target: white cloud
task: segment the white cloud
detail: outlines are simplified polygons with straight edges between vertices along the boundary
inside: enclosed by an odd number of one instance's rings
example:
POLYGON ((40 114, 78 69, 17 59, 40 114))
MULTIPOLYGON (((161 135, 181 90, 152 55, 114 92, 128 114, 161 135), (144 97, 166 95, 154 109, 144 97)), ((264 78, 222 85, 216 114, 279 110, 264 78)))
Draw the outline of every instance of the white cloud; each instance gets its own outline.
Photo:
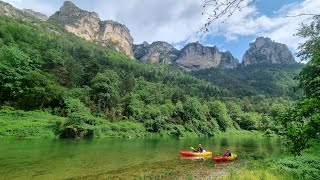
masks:
POLYGON ((96 8, 99 13, 103 15, 103 19, 107 19, 111 17, 125 24, 130 30, 135 40, 135 43, 141 43, 144 41, 151 42, 160 40, 169 42, 174 44, 188 39, 195 34, 201 25, 200 18, 201 20, 201 2, 196 0, 163 0, 159 1, 141 0, 131 0, 129 4, 122 4, 121 1, 108 1, 104 7, 115 7, 115 9, 120 8, 116 11, 112 10, 109 11, 115 11, 108 15, 103 12, 102 8, 96 8))
MULTIPOLYGON (((124 24, 129 28, 134 39, 134 43, 142 43, 144 40, 150 43, 154 41, 166 41, 173 44, 178 43, 187 39, 200 39, 193 36, 198 36, 196 33, 202 24, 201 20, 202 4, 201 0, 159 0, 155 1, 145 0, 93 0, 89 2, 81 0, 72 0, 76 5, 85 10, 97 12, 102 20, 112 19, 124 24)), ((55 1, 51 0, 3 0, 21 9, 24 8, 30 8, 36 11, 50 15, 57 11, 63 2, 63 0, 59 0, 55 1)))
POLYGON ((259 10, 254 7, 248 7, 244 8, 241 12, 237 12, 227 21, 223 25, 218 22, 211 25, 211 30, 218 35, 221 35, 225 37, 227 41, 235 40, 242 36, 262 36, 269 37, 277 42, 287 44, 289 48, 294 52, 297 48, 299 43, 303 42, 303 39, 294 35, 300 27, 301 22, 306 21, 307 17, 303 16, 297 17, 287 17, 287 15, 295 15, 303 13, 318 13, 320 6, 320 0, 306 0, 300 3, 295 3, 287 4, 277 11, 274 11, 275 15, 274 17, 268 17, 260 13, 259 10))

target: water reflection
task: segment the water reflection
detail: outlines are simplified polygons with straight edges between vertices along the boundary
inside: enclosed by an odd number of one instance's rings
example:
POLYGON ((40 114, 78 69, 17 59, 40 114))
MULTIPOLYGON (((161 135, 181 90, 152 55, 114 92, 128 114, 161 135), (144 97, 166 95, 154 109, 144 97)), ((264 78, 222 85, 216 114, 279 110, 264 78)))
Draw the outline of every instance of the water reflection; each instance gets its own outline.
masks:
POLYGON ((220 168, 222 168, 230 166, 234 164, 236 162, 234 161, 225 161, 217 162, 213 161, 215 167, 220 168))
POLYGON ((213 157, 224 153, 228 148, 239 156, 238 163, 244 160, 249 156, 259 158, 263 155, 276 154, 281 153, 282 149, 281 141, 279 139, 235 136, 224 136, 226 137, 175 139, 99 139, 81 141, 63 140, 55 140, 51 141, 45 140, 0 140, 0 179, 87 179, 116 179, 120 177, 138 177, 137 179, 146 173, 165 174, 175 173, 179 175, 179 173, 184 174, 194 168, 199 173, 215 171, 214 166, 227 166, 235 162, 231 162, 219 163, 215 164, 212 157, 180 157, 179 152, 201 143, 205 150, 213 153, 213 157))
POLYGON ((186 160, 199 161, 203 161, 208 159, 211 157, 186 157, 182 156, 181 155, 180 160, 186 160))

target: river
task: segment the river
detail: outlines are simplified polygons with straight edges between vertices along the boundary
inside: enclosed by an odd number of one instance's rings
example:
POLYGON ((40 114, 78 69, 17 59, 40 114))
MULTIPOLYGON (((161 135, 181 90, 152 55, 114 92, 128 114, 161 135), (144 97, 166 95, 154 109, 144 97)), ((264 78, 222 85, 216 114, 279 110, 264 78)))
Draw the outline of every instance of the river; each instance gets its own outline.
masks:
POLYGON ((267 155, 280 153, 283 151, 280 140, 276 138, 263 138, 256 136, 243 137, 235 136, 229 136, 225 137, 204 138, 186 139, 104 139, 82 140, 24 140, 0 139, 0 179, 71 179, 180 179, 184 179, 190 177, 208 177, 212 173, 217 175, 230 165, 234 166, 244 161, 246 156, 251 154, 262 155, 267 155), (203 161, 181 160, 179 153, 180 150, 190 150, 190 146, 196 147, 198 143, 202 143, 203 147, 208 151, 212 151, 214 155, 224 152, 226 148, 230 148, 232 152, 238 154, 238 159, 232 164, 218 166, 214 164, 212 158, 203 161))

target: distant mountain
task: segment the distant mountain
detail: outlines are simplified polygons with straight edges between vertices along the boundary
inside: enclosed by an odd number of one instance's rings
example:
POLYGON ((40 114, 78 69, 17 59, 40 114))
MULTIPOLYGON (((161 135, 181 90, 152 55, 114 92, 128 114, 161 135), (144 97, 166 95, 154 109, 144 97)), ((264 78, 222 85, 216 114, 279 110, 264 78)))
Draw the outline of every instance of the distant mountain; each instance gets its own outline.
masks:
POLYGON ((258 37, 254 43, 250 43, 250 47, 245 53, 243 57, 243 65, 256 64, 262 63, 269 64, 292 64, 296 63, 296 62, 291 52, 285 44, 278 43, 271 40, 270 38, 258 37))
POLYGON ((294 58, 291 52, 286 45, 272 41, 270 38, 258 37, 254 43, 250 43, 250 47, 243 56, 242 64, 239 63, 239 60, 234 57, 229 51, 225 52, 221 52, 216 46, 212 47, 205 46, 197 42, 187 44, 186 46, 179 51, 166 42, 157 41, 151 44, 145 43, 138 45, 134 45, 134 50, 135 58, 142 62, 155 64, 153 63, 173 64, 178 66, 187 71, 194 71, 211 68, 232 69, 241 66, 245 66, 253 64, 279 64, 288 65, 297 63, 294 58))
POLYGON ((58 12, 49 17, 48 22, 56 24, 63 27, 68 31, 74 34, 87 40, 99 42, 108 47, 115 47, 119 51, 123 52, 130 57, 133 58, 133 53, 132 49, 133 39, 128 28, 126 26, 115 21, 107 20, 109 21, 101 21, 98 16, 96 12, 90 12, 80 9, 76 5, 69 1, 65 1, 63 5, 58 12))
POLYGON ((176 61, 176 64, 181 67, 187 70, 197 70, 209 68, 213 67, 226 68, 236 68, 239 63, 239 61, 235 58, 234 58, 230 52, 220 52, 215 46, 213 47, 204 46, 197 42, 196 43, 192 43, 188 44, 182 49, 181 49, 179 57, 176 61))
POLYGON ((142 62, 151 63, 173 64, 178 66, 182 68, 187 71, 204 69, 213 67, 228 68, 233 68, 237 66, 240 62, 235 58, 234 58, 230 52, 221 52, 215 47, 210 47, 204 46, 197 42, 187 44, 184 48, 179 51, 167 42, 158 41, 151 44, 151 45, 145 42, 139 45, 134 45, 134 50, 135 58, 142 62))
POLYGON ((16 8, 9 4, 2 1, 0 1, 0 14, 17 19, 19 19, 25 21, 32 21, 36 20, 45 21, 48 19, 47 16, 41 13, 33 11, 34 10, 27 9, 21 10, 16 8))
POLYGON ((166 42, 161 41, 157 41, 150 44, 149 45, 146 41, 142 44, 133 46, 133 51, 135 55, 135 58, 142 62, 154 64, 156 63, 167 64, 173 64, 176 59, 178 58, 179 52, 178 50, 173 47, 173 46, 166 42))

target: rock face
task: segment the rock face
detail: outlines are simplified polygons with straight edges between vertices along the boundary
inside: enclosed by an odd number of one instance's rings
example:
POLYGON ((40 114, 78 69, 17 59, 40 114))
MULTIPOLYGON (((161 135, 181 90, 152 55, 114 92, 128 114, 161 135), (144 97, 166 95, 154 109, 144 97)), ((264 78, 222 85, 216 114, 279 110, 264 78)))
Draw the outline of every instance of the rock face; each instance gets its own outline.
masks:
POLYGON ((42 20, 40 21, 44 21, 48 20, 48 17, 46 15, 39 12, 36 12, 30 9, 23 9, 23 11, 29 14, 37 19, 42 20))
POLYGON ((183 68, 188 71, 193 70, 197 70, 214 67, 225 68, 234 68, 240 63, 237 59, 232 56, 230 52, 221 52, 215 47, 208 47, 204 46, 197 42, 195 43, 191 43, 185 46, 180 52, 179 58, 177 59, 175 63, 179 66, 183 68))
POLYGON ((132 49, 133 39, 130 34, 130 32, 126 26, 114 21, 109 20, 107 21, 101 21, 98 16, 95 12, 90 12, 82 10, 69 1, 66 1, 60 9, 60 10, 51 16, 48 21, 55 24, 59 25, 63 27, 68 31, 74 34, 87 40, 94 41, 102 43, 102 45, 115 48, 119 51, 123 52, 130 57, 134 58, 132 49))
POLYGON ((173 47, 173 46, 166 42, 160 41, 156 41, 151 44, 151 45, 146 42, 142 44, 133 46, 133 51, 135 55, 135 58, 142 62, 147 63, 156 64, 154 63, 168 64, 172 64, 177 59, 179 52, 178 50, 173 47))
POLYGON ((250 47, 246 52, 243 57, 243 65, 255 64, 259 63, 274 64, 292 64, 296 63, 296 62, 292 54, 286 45, 272 41, 270 38, 258 37, 254 43, 250 43, 250 47))
POLYGON ((0 14, 3 15, 17 19, 19 19, 23 21, 32 21, 36 20, 45 21, 47 20, 47 16, 41 13, 33 11, 28 9, 22 10, 18 9, 7 3, 0 1, 0 14))

